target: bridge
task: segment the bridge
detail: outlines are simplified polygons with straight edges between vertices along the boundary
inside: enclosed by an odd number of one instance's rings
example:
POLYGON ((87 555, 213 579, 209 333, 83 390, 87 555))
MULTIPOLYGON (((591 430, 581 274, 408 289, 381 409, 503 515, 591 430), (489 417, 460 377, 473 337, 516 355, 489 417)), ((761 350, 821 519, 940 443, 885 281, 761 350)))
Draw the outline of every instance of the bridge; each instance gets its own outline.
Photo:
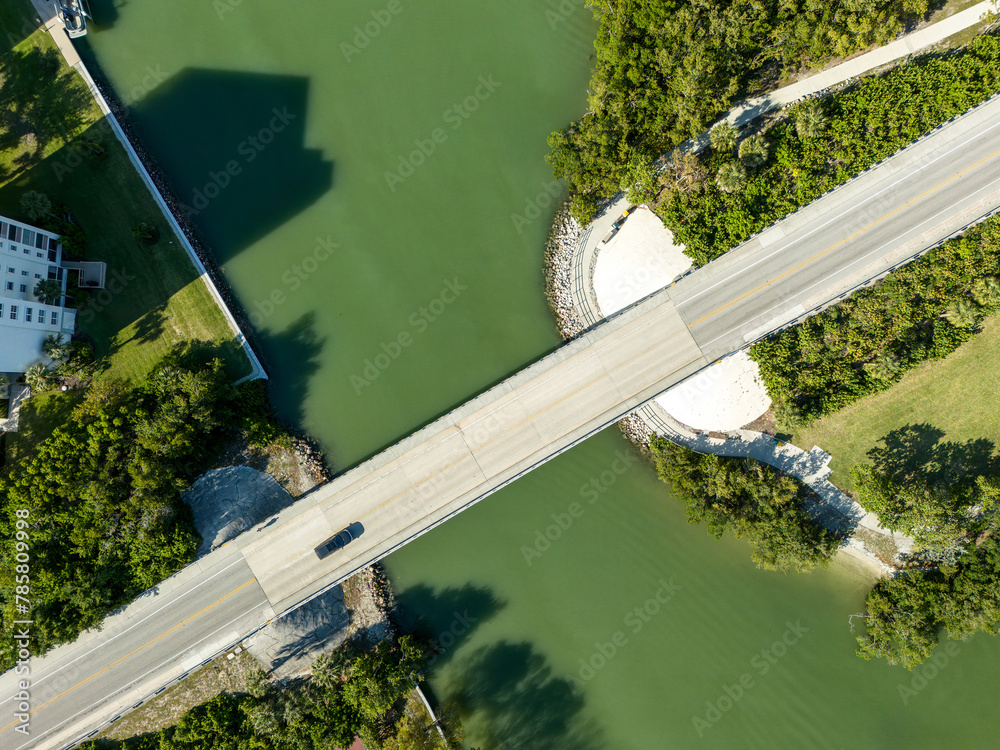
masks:
POLYGON ((107 621, 101 633, 91 633, 32 662, 31 735, 15 733, 12 717, 18 678, 10 672, 0 677, 3 718, 0 740, 5 748, 63 748, 73 743, 260 627, 439 525, 720 358, 809 315, 910 260, 1000 208, 1000 99, 994 99, 943 127, 720 258, 606 320, 564 346, 311 493, 277 515, 262 532, 249 532, 191 565, 107 621), (345 549, 321 561, 312 550, 334 533, 354 523, 364 532, 345 549))

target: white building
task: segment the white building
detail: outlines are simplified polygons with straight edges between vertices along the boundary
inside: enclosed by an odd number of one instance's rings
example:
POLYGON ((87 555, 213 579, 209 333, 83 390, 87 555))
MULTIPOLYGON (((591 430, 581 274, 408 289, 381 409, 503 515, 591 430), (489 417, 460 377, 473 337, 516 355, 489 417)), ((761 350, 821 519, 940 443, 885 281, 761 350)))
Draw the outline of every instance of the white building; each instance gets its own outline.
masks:
POLYGON ((17 373, 25 372, 31 364, 41 360, 41 345, 46 336, 53 333, 63 333, 68 340, 75 328, 76 310, 65 306, 68 274, 64 266, 59 235, 0 216, 0 372, 17 373), (36 299, 33 292, 38 282, 44 279, 54 279, 60 283, 63 295, 56 305, 43 304, 36 299))

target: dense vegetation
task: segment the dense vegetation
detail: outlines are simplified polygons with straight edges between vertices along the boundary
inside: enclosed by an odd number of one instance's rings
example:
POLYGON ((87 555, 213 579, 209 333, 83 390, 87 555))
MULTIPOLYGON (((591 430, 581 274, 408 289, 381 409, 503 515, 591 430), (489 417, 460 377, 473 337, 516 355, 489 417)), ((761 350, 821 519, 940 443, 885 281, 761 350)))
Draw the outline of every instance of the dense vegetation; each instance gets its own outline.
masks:
POLYGON ((835 553, 839 543, 836 535, 814 523, 804 511, 804 502, 809 494, 808 489, 795 479, 751 459, 726 458, 696 453, 654 435, 650 445, 660 478, 671 485, 685 504, 689 522, 695 524, 705 521, 709 533, 718 539, 728 529, 737 537, 746 537, 753 548, 753 559, 762 568, 773 570, 807 570, 827 563, 835 553))
POLYGON ((1000 544, 992 536, 977 546, 972 544, 955 566, 945 566, 935 569, 909 571, 902 576, 881 580, 867 596, 866 634, 858 638, 859 644, 858 654, 867 659, 879 657, 912 669, 930 656, 943 628, 951 639, 965 639, 979 632, 996 634, 1000 629, 1000 544))
POLYGON ((350 747, 355 736, 360 735, 368 747, 391 746, 400 750, 436 749, 441 747, 438 733, 429 727, 415 729, 412 722, 399 722, 406 732, 407 744, 384 745, 376 741, 381 733, 380 722, 400 699, 412 690, 423 664, 422 652, 406 636, 395 643, 382 642, 372 651, 359 655, 347 646, 316 661, 311 679, 285 686, 258 681, 248 695, 220 695, 186 713, 176 726, 123 741, 92 741, 81 746, 80 750, 251 750, 301 750, 350 747))
POLYGON ((924 57, 880 75, 865 78, 848 90, 796 106, 762 135, 750 135, 739 144, 739 162, 735 147, 726 142, 703 152, 695 165, 672 162, 663 182, 669 187, 657 212, 697 264, 704 264, 917 139, 930 130, 1000 91, 1000 37, 979 36, 966 48, 949 57, 924 57), (723 173, 727 165, 744 165, 744 179, 725 185, 723 173), (676 173, 681 169, 700 178, 678 183, 676 173), (764 155, 759 166, 752 166, 758 154, 764 155))
MULTIPOLYGON (((32 653, 39 655, 56 644, 72 640, 82 631, 99 623, 107 614, 191 561, 199 542, 189 513, 178 492, 205 467, 221 439, 238 428, 251 437, 273 438, 260 384, 248 384, 239 390, 232 388, 221 360, 198 364, 180 350, 164 359, 145 380, 132 388, 121 381, 107 380, 94 384, 69 419, 29 455, 5 468, 0 477, 0 536, 13 541, 4 548, 0 579, 1 630, 17 619, 15 578, 15 553, 27 554, 33 626, 32 653)), ((0 670, 13 665, 13 642, 0 644, 0 670)))
POLYGON ((963 236, 949 241, 921 258, 891 273, 887 278, 797 325, 754 345, 749 354, 760 366, 761 374, 779 417, 791 426, 834 411, 866 395, 888 388, 910 369, 924 361, 945 357, 973 335, 984 318, 1000 309, 1000 218, 994 217, 973 228, 963 236))
POLYGON ((645 176, 654 158, 705 128, 739 96, 773 82, 779 75, 888 41, 900 32, 905 21, 923 16, 928 8, 927 0, 800 0, 718 3, 701 0, 632 0, 612 4, 588 1, 601 25, 595 44, 598 59, 590 85, 589 112, 567 128, 550 136, 550 162, 556 175, 568 181, 574 214, 583 224, 591 218, 600 200, 645 176))

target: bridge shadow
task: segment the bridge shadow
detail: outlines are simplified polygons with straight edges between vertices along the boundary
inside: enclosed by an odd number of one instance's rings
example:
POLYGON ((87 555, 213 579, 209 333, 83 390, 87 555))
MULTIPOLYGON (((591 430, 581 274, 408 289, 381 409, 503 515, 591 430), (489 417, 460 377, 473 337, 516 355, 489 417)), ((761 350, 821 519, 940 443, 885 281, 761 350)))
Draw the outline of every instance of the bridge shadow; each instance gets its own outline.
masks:
POLYGON ((876 469, 886 474, 899 484, 927 483, 931 485, 947 485, 958 491, 972 488, 978 476, 1000 476, 1000 456, 996 456, 994 443, 986 438, 972 439, 964 442, 943 441, 944 431, 927 423, 907 425, 891 431, 880 440, 880 445, 867 451, 867 455, 876 469))
POLYGON ((158 165, 184 212, 204 239, 217 262, 222 264, 293 218, 333 188, 333 162, 325 160, 320 151, 304 147, 310 83, 307 77, 188 68, 159 84, 130 108, 131 123, 139 139, 151 152, 172 155, 158 165))
POLYGON ((460 663, 447 689, 463 712, 475 712, 477 721, 476 729, 487 735, 483 750, 599 750, 607 746, 594 723, 583 715, 585 702, 582 694, 572 680, 555 675, 547 660, 529 644, 503 641, 481 648, 460 663))

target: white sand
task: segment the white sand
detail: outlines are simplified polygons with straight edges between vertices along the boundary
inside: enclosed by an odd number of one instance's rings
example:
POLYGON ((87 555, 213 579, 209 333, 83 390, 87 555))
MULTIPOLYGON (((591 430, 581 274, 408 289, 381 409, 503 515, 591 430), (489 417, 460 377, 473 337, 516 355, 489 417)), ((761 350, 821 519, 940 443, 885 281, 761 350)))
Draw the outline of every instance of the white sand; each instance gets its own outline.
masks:
MULTIPOLYGON (((594 271, 593 286, 602 315, 608 316, 666 286, 691 267, 691 261, 673 241, 672 235, 652 212, 640 207, 626 220, 617 234, 600 249, 594 271)), ((744 353, 740 352, 721 361, 656 398, 657 403, 676 419, 692 428, 711 431, 735 430, 753 421, 769 409, 770 399, 760 379, 758 366, 744 353)))
POLYGON ((641 207, 629 216, 616 235, 606 244, 600 247, 593 278, 593 285, 602 314, 607 317, 646 296, 665 287, 691 267, 691 260, 683 254, 683 248, 674 245, 672 235, 650 210, 641 207))
POLYGON ((657 397, 656 402, 675 418, 690 427, 705 430, 725 431, 737 429, 751 422, 769 409, 771 401, 760 378, 758 365, 744 352, 738 352, 707 368, 700 373, 657 397))

